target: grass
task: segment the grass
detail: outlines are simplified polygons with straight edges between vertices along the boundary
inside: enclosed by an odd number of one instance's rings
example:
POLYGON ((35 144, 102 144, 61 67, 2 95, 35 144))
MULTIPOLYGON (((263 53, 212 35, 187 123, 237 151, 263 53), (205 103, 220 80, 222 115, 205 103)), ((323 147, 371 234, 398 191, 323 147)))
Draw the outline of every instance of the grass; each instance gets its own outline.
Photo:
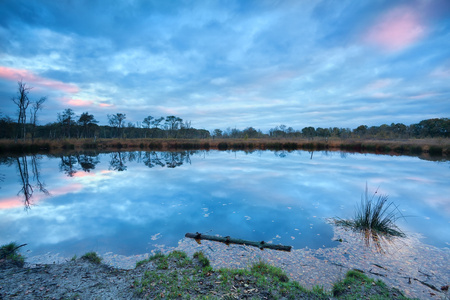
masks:
POLYGON ((11 243, 3 245, 0 248, 0 260, 2 259, 6 259, 10 261, 14 264, 22 268, 25 262, 25 258, 20 254, 19 248, 25 245, 19 245, 15 242, 11 242, 11 243))
MULTIPOLYGON (((388 287, 381 281, 375 281, 358 271, 352 270, 347 273, 344 279, 334 284, 332 291, 327 291, 321 286, 316 285, 310 290, 303 287, 297 282, 290 280, 286 273, 279 268, 262 261, 253 264, 245 269, 228 269, 224 268, 216 270, 212 269, 209 261, 203 252, 196 252, 191 260, 183 251, 173 251, 167 255, 157 253, 147 259, 137 263, 137 267, 142 268, 142 275, 135 279, 132 286, 136 297, 151 299, 215 299, 219 298, 228 299, 238 299, 242 298, 253 299, 328 299, 332 298, 337 299, 408 299, 398 290, 388 287)), ((5 258, 23 263, 24 259, 18 252, 19 246, 14 242, 0 247, 0 262, 5 258)), ((96 264, 101 264, 101 258, 94 252, 89 252, 80 257, 96 264)), ((71 259, 76 261, 76 255, 71 259)))
POLYGON ((393 202, 388 202, 388 195, 380 195, 376 197, 377 191, 370 198, 368 194, 368 189, 367 186, 365 192, 360 204, 357 208, 355 215, 353 219, 333 219, 333 221, 336 225, 350 228, 356 231, 360 231, 364 236, 367 244, 370 244, 370 240, 374 243, 378 250, 382 251, 381 242, 384 238, 389 239, 393 237, 406 237, 405 233, 396 225, 396 221, 403 216, 393 202))
POLYGON ((387 287, 385 283, 379 280, 376 281, 368 277, 359 271, 355 270, 349 270, 343 280, 334 284, 332 291, 332 295, 340 299, 356 300, 363 299, 409 299, 404 296, 402 292, 396 289, 387 287))
POLYGON ((144 274, 141 278, 134 281, 135 293, 137 297, 152 299, 174 298, 187 299, 214 299, 218 298, 229 299, 247 298, 252 299, 266 298, 271 299, 329 299, 333 297, 340 299, 407 299, 400 291, 387 287, 383 282, 374 280, 357 271, 349 271, 343 280, 335 283, 332 291, 327 291, 321 286, 314 286, 310 291, 294 281, 290 281, 287 275, 279 268, 262 261, 253 264, 246 269, 223 269, 213 270, 207 257, 201 252, 196 252, 191 260, 184 252, 175 251, 167 255, 158 253, 151 257, 136 264, 146 268, 144 274))
POLYGON ((98 256, 96 252, 89 252, 80 257, 82 258, 80 259, 84 259, 96 264, 100 264, 102 260, 102 258, 98 256))
POLYGON ((350 139, 331 138, 327 139, 317 137, 313 140, 304 138, 292 138, 288 139, 282 138, 240 139, 157 139, 144 138, 128 139, 63 139, 59 140, 43 139, 36 139, 33 144, 30 140, 24 142, 5 139, 0 140, 0 153, 11 154, 38 153, 52 153, 70 151, 80 151, 88 149, 95 150, 108 150, 126 149, 127 151, 142 150, 173 151, 178 150, 206 150, 215 149, 225 151, 243 151, 266 150, 279 151, 283 150, 292 151, 301 149, 310 151, 323 150, 372 153, 396 155, 420 155, 424 158, 434 157, 434 159, 442 157, 446 159, 450 154, 450 139, 434 138, 394 140, 376 139, 350 139))
POLYGON ((151 299, 174 298, 181 298, 185 299, 201 297, 208 299, 223 298, 235 299, 237 295, 246 295, 258 298, 257 290, 270 290, 268 298, 278 298, 288 296, 292 299, 297 299, 295 295, 314 294, 302 287, 296 282, 290 282, 288 277, 281 269, 267 264, 261 261, 247 269, 221 269, 214 271, 211 267, 208 258, 201 252, 196 252, 191 260, 184 252, 175 251, 167 255, 158 254, 136 264, 140 266, 151 263, 153 268, 145 271, 142 279, 134 281, 137 296, 151 299), (182 269, 177 268, 182 265, 182 269))
POLYGON ((193 256, 195 258, 197 258, 202 267, 206 267, 210 266, 210 264, 209 259, 205 256, 203 252, 199 251, 201 252, 195 252, 193 256))
POLYGON ((388 195, 380 195, 375 199, 376 191, 370 199, 369 199, 367 185, 366 187, 365 196, 362 200, 354 220, 354 228, 362 230, 368 229, 376 231, 377 233, 389 236, 405 237, 406 236, 398 227, 395 223, 398 219, 403 217, 397 207, 391 202, 388 203, 388 195))

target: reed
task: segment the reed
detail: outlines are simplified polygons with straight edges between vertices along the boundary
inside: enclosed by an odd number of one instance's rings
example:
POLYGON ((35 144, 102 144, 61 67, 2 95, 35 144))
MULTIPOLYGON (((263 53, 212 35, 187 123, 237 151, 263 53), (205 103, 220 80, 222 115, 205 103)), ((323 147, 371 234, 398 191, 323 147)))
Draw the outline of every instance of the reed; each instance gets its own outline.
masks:
POLYGON ((359 206, 357 206, 356 212, 354 218, 349 220, 339 219, 334 220, 335 224, 347 227, 364 232, 367 234, 370 233, 377 236, 380 235, 386 237, 406 237, 405 233, 400 230, 396 223, 397 220, 404 217, 393 202, 388 202, 388 195, 380 195, 376 197, 377 191, 369 198, 367 186, 364 194, 361 198, 361 202, 359 206))
POLYGON ((19 248, 26 245, 27 244, 21 245, 16 244, 18 243, 12 242, 11 243, 3 245, 0 248, 0 261, 4 259, 6 259, 10 261, 14 264, 20 267, 22 267, 23 266, 25 262, 25 258, 19 253, 19 248))

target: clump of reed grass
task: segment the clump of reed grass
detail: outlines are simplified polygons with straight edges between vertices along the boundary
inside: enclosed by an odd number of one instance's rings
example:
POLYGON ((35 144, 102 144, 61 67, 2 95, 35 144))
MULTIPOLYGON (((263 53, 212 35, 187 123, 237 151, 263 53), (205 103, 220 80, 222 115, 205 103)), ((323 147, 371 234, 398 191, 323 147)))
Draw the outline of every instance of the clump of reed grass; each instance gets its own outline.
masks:
POLYGON ((379 242, 384 238, 399 237, 406 237, 406 234, 396 225, 396 221, 403 217, 397 206, 395 206, 393 202, 388 202, 388 195, 377 195, 377 191, 370 197, 369 197, 367 185, 364 195, 361 198, 361 203, 357 207, 355 215, 353 219, 342 219, 338 218, 333 220, 336 225, 350 228, 356 231, 361 231, 365 238, 366 244, 370 244, 371 239, 374 243, 379 250, 383 250, 379 242))
POLYGON ((3 245, 0 248, 0 259, 5 259, 9 260, 14 264, 22 268, 25 262, 25 258, 19 253, 19 248, 26 245, 27 244, 19 245, 15 242, 11 242, 11 243, 3 245))
POLYGON ((81 259, 84 259, 89 261, 95 264, 100 264, 102 260, 102 258, 98 256, 96 252, 87 252, 89 253, 85 253, 82 257, 81 255, 81 259))

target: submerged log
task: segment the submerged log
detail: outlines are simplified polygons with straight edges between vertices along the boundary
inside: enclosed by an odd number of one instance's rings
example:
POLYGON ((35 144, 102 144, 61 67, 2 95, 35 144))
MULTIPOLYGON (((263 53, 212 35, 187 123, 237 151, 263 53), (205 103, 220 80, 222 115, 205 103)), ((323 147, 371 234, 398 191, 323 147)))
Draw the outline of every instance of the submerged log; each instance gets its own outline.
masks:
POLYGON ((287 251, 290 252, 292 247, 293 246, 278 245, 267 243, 263 241, 260 242, 231 238, 228 236, 224 237, 207 235, 202 234, 198 233, 186 233, 185 236, 186 237, 195 239, 198 242, 203 239, 204 240, 208 240, 221 242, 227 244, 227 245, 232 244, 239 244, 257 247, 261 249, 267 248, 275 250, 287 251))

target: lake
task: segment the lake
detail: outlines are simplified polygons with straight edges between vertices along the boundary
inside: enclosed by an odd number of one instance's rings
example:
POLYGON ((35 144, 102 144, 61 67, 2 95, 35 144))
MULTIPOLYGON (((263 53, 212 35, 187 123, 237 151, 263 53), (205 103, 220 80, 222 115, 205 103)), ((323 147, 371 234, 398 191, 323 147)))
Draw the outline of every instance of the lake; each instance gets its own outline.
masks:
POLYGON ((59 155, 41 155, 13 158, 3 157, 0 168, 0 245, 12 241, 27 243, 28 257, 52 253, 65 257, 82 254, 89 251, 108 252, 126 256, 148 253, 162 247, 176 247, 186 232, 197 232, 293 246, 296 249, 306 248, 314 249, 335 247, 339 242, 333 240, 333 227, 326 219, 334 217, 351 218, 367 185, 369 194, 387 195, 403 215, 398 224, 405 233, 421 234, 421 242, 441 248, 450 246, 450 163, 422 160, 416 157, 330 152, 309 152, 301 151, 285 152, 257 151, 251 153, 223 151, 157 152, 129 152, 91 153, 59 155))

